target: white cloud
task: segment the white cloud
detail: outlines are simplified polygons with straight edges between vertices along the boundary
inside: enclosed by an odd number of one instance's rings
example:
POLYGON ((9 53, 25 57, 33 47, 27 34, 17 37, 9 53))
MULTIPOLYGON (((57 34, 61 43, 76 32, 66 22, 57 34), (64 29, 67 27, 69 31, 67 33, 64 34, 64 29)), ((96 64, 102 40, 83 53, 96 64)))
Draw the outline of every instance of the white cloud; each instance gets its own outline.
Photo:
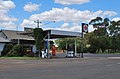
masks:
POLYGON ((14 8, 15 8, 15 6, 14 2, 13 2, 10 0, 6 1, 4 0, 0 0, 0 9, 9 9, 7 10, 14 8))
POLYGON ((36 4, 34 4, 30 2, 31 3, 29 3, 24 6, 24 10, 28 12, 31 12, 39 10, 40 5, 36 4))
POLYGON ((35 25, 34 21, 29 21, 31 20, 24 19, 22 24, 19 26, 28 27, 34 27, 35 25))
POLYGON ((120 17, 116 17, 118 18, 113 18, 112 21, 116 21, 120 20, 120 17))
POLYGON ((63 25, 58 28, 62 30, 72 31, 81 32, 81 26, 77 25, 74 25, 74 23, 70 25, 69 23, 64 23, 63 25))
MULTIPOLYGON (((98 16, 103 18, 107 16, 109 17, 111 16, 115 16, 117 13, 113 11, 105 11, 99 10, 95 12, 94 12, 87 10, 82 11, 74 9, 73 9, 66 7, 65 8, 61 9, 63 8, 53 8, 52 10, 43 12, 43 13, 31 15, 29 18, 24 20, 21 25, 21 26, 25 27, 23 26, 30 26, 34 27, 32 26, 36 24, 33 22, 37 20, 44 21, 55 21, 59 22, 63 21, 66 23, 62 25, 61 28, 67 28, 65 29, 69 28, 69 24, 66 24, 70 22, 71 22, 75 24, 82 22, 88 22, 92 19, 98 17, 98 16)), ((79 30, 77 29, 78 27, 77 25, 72 25, 75 26, 77 26, 77 28, 75 27, 74 28, 74 29, 72 27, 73 30, 76 29, 79 30)))
POLYGON ((70 24, 69 23, 65 23, 59 28, 64 29, 69 29, 70 24))
POLYGON ((55 3, 58 3, 64 5, 68 5, 77 4, 81 4, 86 3, 91 1, 89 0, 55 0, 55 3))
POLYGON ((10 21, 11 22, 4 22, 0 23, 0 25, 2 28, 11 29, 16 29, 17 25, 16 27, 16 24, 10 21))
POLYGON ((109 17, 117 15, 117 13, 113 11, 106 11, 103 13, 103 17, 104 16, 108 15, 109 17))
POLYGON ((15 8, 16 5, 14 4, 15 3, 10 0, 6 1, 7 0, 0 0, 0 27, 7 28, 16 28, 16 26, 14 22, 18 21, 17 20, 17 18, 11 17, 8 15, 9 10, 15 8))

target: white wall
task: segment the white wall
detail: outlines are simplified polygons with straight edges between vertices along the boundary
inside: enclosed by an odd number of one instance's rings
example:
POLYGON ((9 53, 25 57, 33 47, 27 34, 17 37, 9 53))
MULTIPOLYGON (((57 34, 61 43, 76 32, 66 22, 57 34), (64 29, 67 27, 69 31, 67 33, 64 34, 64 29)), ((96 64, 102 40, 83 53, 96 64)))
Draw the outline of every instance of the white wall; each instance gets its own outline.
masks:
POLYGON ((0 43, 0 55, 1 57, 1 52, 2 52, 5 45, 5 43, 0 43))

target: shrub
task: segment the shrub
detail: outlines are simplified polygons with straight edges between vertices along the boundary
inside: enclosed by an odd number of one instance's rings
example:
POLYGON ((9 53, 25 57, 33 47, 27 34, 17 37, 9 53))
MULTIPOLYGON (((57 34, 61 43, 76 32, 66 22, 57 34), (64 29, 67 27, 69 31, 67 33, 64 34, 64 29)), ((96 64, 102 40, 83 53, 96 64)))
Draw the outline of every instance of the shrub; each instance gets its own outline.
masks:
POLYGON ((26 51, 26 49, 21 45, 17 45, 13 46, 13 47, 7 54, 7 56, 11 56, 9 57, 14 56, 24 56, 26 51))

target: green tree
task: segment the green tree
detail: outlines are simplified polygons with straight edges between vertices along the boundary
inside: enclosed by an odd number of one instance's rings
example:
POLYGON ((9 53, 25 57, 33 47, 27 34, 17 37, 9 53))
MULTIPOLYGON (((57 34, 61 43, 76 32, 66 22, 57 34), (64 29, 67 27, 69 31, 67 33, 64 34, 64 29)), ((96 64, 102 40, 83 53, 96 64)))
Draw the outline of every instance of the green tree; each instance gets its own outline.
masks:
POLYGON ((94 32, 96 36, 101 36, 108 35, 107 29, 109 25, 110 22, 108 18, 103 19, 100 17, 96 17, 96 18, 91 20, 89 23, 89 24, 93 25, 94 29, 95 27, 96 29, 94 32))
POLYGON ((88 23, 92 25, 93 25, 94 28, 99 28, 100 25, 102 25, 102 20, 104 20, 100 17, 97 17, 93 19, 88 23))
POLYGON ((69 44, 74 45, 75 38, 62 38, 57 40, 56 39, 56 43, 57 43, 59 48, 63 50, 67 49, 66 48, 66 44, 69 45, 69 44))
POLYGON ((120 40, 119 42, 120 38, 120 20, 116 21, 111 21, 111 23, 109 27, 109 29, 110 33, 109 33, 111 37, 111 46, 112 52, 117 52, 118 51, 120 47, 119 48, 120 42, 119 44, 120 40))
POLYGON ((93 50, 95 51, 96 49, 96 52, 99 52, 100 48, 102 50, 102 54, 106 49, 108 49, 110 44, 108 32, 108 28, 110 24, 110 20, 107 18, 102 19, 101 17, 96 17, 96 18, 91 20, 89 23, 90 24, 92 24, 95 29, 96 27, 96 30, 94 30, 94 34, 92 38, 90 38, 90 41, 89 39, 91 46, 91 48, 95 49, 93 50))
POLYGON ((41 53, 42 48, 43 50, 44 45, 44 41, 43 40, 44 36, 43 29, 41 28, 35 28, 33 31, 33 35, 35 39, 35 43, 37 51, 39 52, 39 58, 42 54, 41 53))
POLYGON ((103 54, 105 50, 109 49, 110 43, 109 38, 106 36, 100 36, 102 37, 98 37, 100 49, 102 50, 102 52, 103 54))

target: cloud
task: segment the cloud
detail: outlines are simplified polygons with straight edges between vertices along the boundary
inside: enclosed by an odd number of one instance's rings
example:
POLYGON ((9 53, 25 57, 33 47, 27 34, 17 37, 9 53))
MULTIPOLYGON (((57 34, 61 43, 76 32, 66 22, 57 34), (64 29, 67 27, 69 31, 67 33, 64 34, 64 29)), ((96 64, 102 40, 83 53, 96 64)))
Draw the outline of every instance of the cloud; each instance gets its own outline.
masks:
POLYGON ((80 10, 73 9, 67 7, 63 8, 53 8, 52 10, 43 12, 43 13, 38 14, 34 14, 29 17, 29 18, 24 20, 21 25, 21 26, 25 27, 23 26, 32 26, 32 28, 35 23, 33 22, 37 20, 44 21, 55 21, 59 22, 64 21, 65 23, 70 22, 77 23, 84 22, 88 22, 92 19, 98 17, 98 16, 103 18, 106 17, 115 16, 117 13, 113 11, 105 11, 99 10, 95 12, 94 12, 87 10, 82 11, 80 10))
POLYGON ((70 24, 69 23, 65 23, 59 28, 64 29, 69 29, 70 24))
POLYGON ((24 19, 22 24, 19 26, 28 27, 32 27, 36 26, 34 22, 35 21, 29 21, 31 20, 24 19))
POLYGON ((116 17, 118 18, 113 18, 112 21, 119 21, 120 19, 120 17, 116 17))
POLYGON ((10 0, 6 1, 7 0, 0 0, 0 27, 7 28, 16 28, 16 26, 14 22, 15 22, 19 19, 12 17, 11 18, 8 14, 9 10, 14 8, 17 6, 14 4, 15 3, 10 0))
POLYGON ((31 12, 39 10, 40 5, 36 4, 34 4, 30 2, 31 3, 29 3, 24 6, 24 10, 28 12, 31 12))
POLYGON ((15 6, 14 2, 13 2, 10 0, 6 1, 4 0, 0 0, 0 9, 5 9, 9 10, 10 9, 15 8, 15 6))
POLYGON ((103 17, 104 16, 108 15, 109 17, 117 15, 117 13, 113 11, 106 11, 103 13, 103 17))
POLYGON ((82 30, 81 26, 76 24, 74 26, 74 23, 70 24, 71 23, 64 23, 63 25, 58 28, 58 29, 63 30, 72 31, 81 32, 81 28, 82 30))
POLYGON ((9 29, 16 29, 17 25, 16 27, 16 24, 10 21, 11 22, 4 22, 0 23, 0 25, 2 28, 9 29))
POLYGON ((89 0, 55 0, 55 3, 58 3, 64 5, 68 5, 79 4, 83 4, 91 1, 89 0))

